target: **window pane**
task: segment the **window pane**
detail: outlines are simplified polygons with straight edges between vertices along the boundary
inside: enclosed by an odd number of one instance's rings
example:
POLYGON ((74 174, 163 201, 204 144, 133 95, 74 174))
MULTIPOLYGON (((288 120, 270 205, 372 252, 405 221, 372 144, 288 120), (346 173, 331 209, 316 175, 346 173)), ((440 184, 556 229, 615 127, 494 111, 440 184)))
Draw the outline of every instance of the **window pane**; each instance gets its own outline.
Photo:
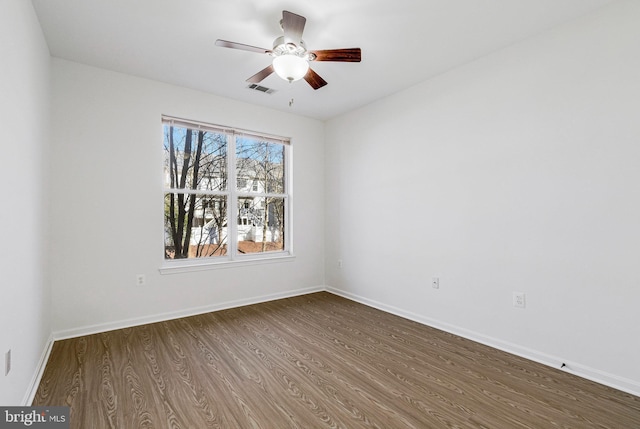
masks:
POLYGON ((165 187, 177 189, 194 189, 216 191, 223 191, 227 189, 227 136, 224 134, 163 124, 164 142, 164 153, 165 187))
POLYGON ((227 239, 227 198, 223 196, 169 193, 165 195, 165 259, 176 259, 213 257, 226 255, 227 239))
POLYGON ((256 253, 272 251, 280 251, 284 250, 284 211, 285 203, 284 198, 254 197, 238 198, 238 217, 237 221, 238 237, 238 249, 239 253, 256 253))
MULTIPOLYGON (((208 264, 212 258, 220 262, 232 262, 241 254, 258 254, 266 252, 280 252, 277 256, 284 255, 290 246, 285 215, 291 200, 287 188, 289 180, 284 170, 289 167, 289 141, 285 138, 265 136, 226 127, 163 116, 164 178, 164 257, 167 261, 184 259, 193 261, 193 265, 208 264), (227 213, 233 213, 233 218, 228 218, 227 213)), ((189 265, 167 263, 165 267, 189 265)))
POLYGON ((246 137, 238 137, 236 140, 236 166, 237 188, 239 192, 266 193, 284 193, 284 145, 276 143, 263 141, 246 137))

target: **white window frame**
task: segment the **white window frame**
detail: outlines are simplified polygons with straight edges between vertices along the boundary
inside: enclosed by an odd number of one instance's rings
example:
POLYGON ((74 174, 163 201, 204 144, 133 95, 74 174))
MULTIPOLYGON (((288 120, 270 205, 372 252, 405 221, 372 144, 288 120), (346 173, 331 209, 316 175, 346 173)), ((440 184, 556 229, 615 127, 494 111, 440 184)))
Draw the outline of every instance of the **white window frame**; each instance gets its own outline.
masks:
MULTIPOLYGON (((219 268, 226 268, 239 265, 248 265, 290 261, 294 259, 293 246, 292 208, 293 204, 292 193, 292 147, 290 138, 271 135, 263 133, 216 125, 164 115, 162 114, 161 129, 167 124, 194 129, 200 129, 227 135, 227 179, 228 189, 224 191, 213 191, 169 188, 164 185, 161 199, 163 212, 165 194, 174 193, 226 196, 227 200, 227 255, 211 257, 180 259, 171 260, 163 257, 159 268, 160 274, 167 274, 196 271, 219 268), (238 199, 244 196, 284 198, 284 250, 277 251, 242 254, 238 253, 237 246, 238 199), (284 145, 284 193, 267 193, 243 192, 237 189, 236 170, 236 141, 237 137, 249 137, 284 145)), ((163 215, 162 228, 162 249, 165 242, 164 219, 163 215)))

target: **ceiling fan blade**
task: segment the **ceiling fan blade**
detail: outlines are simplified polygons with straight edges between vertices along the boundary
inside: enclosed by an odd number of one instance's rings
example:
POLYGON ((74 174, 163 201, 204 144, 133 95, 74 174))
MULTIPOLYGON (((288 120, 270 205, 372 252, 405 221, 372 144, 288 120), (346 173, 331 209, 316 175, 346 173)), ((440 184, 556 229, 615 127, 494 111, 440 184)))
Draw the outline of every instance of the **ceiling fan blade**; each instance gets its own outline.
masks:
POLYGON ((284 33, 284 40, 285 44, 292 43, 297 46, 299 45, 302 39, 302 35, 306 22, 306 18, 288 11, 283 11, 283 15, 282 26, 284 33))
POLYGON ((244 44, 218 39, 215 43, 217 47, 218 46, 223 47, 243 50, 252 52, 268 54, 272 52, 271 50, 244 44))
POLYGON ((259 83, 274 72, 273 66, 269 64, 269 66, 247 79, 246 81, 252 83, 259 83))
POLYGON ((314 90, 316 90, 328 84, 327 83, 327 82, 314 71, 310 68, 309 69, 307 73, 304 77, 304 78, 314 90))
POLYGON ((347 62, 361 62, 361 48, 346 48, 342 49, 320 50, 310 51, 311 54, 315 55, 314 61, 324 61, 347 62))

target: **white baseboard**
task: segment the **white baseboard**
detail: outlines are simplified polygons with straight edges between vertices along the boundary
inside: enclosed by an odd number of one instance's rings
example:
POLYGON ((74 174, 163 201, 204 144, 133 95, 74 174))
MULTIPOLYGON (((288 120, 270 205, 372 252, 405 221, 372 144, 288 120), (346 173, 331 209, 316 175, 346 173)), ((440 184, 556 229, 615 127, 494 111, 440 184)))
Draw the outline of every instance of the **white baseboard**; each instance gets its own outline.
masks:
POLYGON ((190 308, 177 311, 158 314, 125 320, 92 325, 53 332, 53 336, 54 340, 59 340, 94 334, 108 331, 170 320, 238 307, 302 295, 326 290, 324 286, 317 286, 315 287, 305 288, 278 293, 265 295, 243 299, 230 301, 204 306, 190 308))
POLYGON ((25 406, 30 406, 34 399, 43 374, 51 352, 54 341, 53 334, 51 334, 48 339, 46 343, 40 358, 34 374, 30 382, 26 393, 21 405, 25 406))
POLYGON ((471 330, 446 323, 420 315, 335 288, 328 286, 325 288, 329 292, 360 303, 446 332, 522 357, 542 364, 551 367, 565 371, 586 379, 623 391, 640 397, 640 383, 636 381, 602 371, 577 363, 531 349, 509 342, 475 332, 471 330), (565 366, 561 368, 563 362, 565 366))

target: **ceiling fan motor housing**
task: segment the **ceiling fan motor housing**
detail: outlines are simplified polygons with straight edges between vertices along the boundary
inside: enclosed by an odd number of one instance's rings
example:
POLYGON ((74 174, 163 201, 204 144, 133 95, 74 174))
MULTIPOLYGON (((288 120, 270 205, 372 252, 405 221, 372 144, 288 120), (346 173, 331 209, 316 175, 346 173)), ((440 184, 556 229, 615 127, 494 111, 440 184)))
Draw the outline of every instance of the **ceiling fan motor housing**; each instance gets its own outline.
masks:
POLYGON ((300 40, 298 45, 291 43, 285 43, 284 36, 280 36, 274 40, 273 45, 272 53, 274 56, 287 55, 295 55, 307 59, 306 57, 307 51, 305 42, 302 40, 300 40))

